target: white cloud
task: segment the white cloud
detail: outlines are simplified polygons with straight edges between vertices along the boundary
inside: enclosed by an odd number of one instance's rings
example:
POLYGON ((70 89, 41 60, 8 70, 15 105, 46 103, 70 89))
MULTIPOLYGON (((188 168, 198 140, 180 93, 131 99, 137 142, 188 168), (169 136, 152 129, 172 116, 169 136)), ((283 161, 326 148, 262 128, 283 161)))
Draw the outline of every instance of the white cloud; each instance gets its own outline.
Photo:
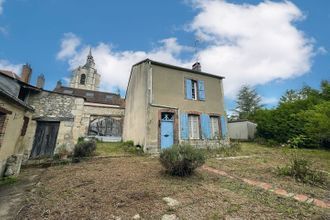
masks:
POLYGON ((65 33, 63 39, 62 37, 61 45, 61 49, 59 53, 57 55, 57 59, 62 60, 64 60, 71 57, 75 55, 76 51, 76 48, 81 44, 81 40, 75 34, 71 33, 65 33))
POLYGON ((0 69, 2 70, 6 70, 11 71, 19 75, 20 73, 21 68, 23 64, 13 64, 7 60, 1 59, 0 60, 0 69))
MULTIPOLYGON (((283 80, 299 76, 309 71, 311 66, 311 59, 314 54, 313 42, 294 26, 295 22, 304 19, 303 13, 292 3, 288 1, 282 2, 276 2, 266 1, 256 5, 244 4, 233 4, 225 1, 209 0, 192 0, 193 7, 197 9, 197 14, 188 26, 190 31, 194 33, 199 40, 203 41, 204 48, 199 51, 197 55, 202 65, 203 71, 227 77, 224 81, 225 95, 230 98, 234 98, 241 85, 246 84, 253 86, 265 84, 275 80, 283 80)), ((115 51, 110 44, 101 43, 92 48, 98 70, 102 76, 103 89, 126 88, 131 66, 142 59, 149 58, 160 61, 189 68, 195 59, 185 60, 179 59, 182 52, 193 52, 192 48, 179 44, 176 38, 167 38, 159 41, 157 46, 152 51, 115 51)), ((71 33, 67 33, 62 40, 61 49, 57 56, 58 59, 67 60, 71 69, 84 64, 90 45, 81 45, 81 39, 71 33)))
POLYGON ((225 1, 205 0, 193 1, 195 6, 199 11, 198 15, 194 18, 190 25, 190 29, 202 37, 208 45, 204 50, 200 51, 199 56, 204 70, 225 76, 225 93, 233 98, 237 91, 242 84, 257 85, 261 85, 276 79, 286 79, 302 75, 310 70, 311 62, 311 58, 313 54, 313 46, 310 39, 306 38, 306 36, 294 26, 294 21, 301 20, 305 17, 300 10, 292 3, 287 1, 278 3, 269 1, 263 2, 257 5, 244 4, 242 5, 229 3, 225 1))
POLYGON ((5 1, 6 0, 0 0, 0 16, 3 12, 3 5, 5 1))
POLYGON ((71 33, 70 34, 66 34, 62 40, 61 49, 57 55, 57 57, 61 57, 61 59, 67 59, 69 63, 70 69, 76 68, 80 65, 82 65, 86 62, 86 58, 90 48, 92 49, 92 53, 95 61, 97 70, 101 75, 101 89, 115 91, 117 88, 126 89, 131 68, 132 65, 144 59, 149 58, 164 62, 182 66, 182 65, 187 66, 183 61, 179 59, 177 55, 186 50, 192 49, 178 44, 175 38, 170 38, 159 41, 159 46, 148 52, 142 51, 114 51, 111 45, 103 43, 99 43, 95 48, 88 45, 81 45, 80 48, 78 44, 72 43, 72 39, 80 39, 71 33))

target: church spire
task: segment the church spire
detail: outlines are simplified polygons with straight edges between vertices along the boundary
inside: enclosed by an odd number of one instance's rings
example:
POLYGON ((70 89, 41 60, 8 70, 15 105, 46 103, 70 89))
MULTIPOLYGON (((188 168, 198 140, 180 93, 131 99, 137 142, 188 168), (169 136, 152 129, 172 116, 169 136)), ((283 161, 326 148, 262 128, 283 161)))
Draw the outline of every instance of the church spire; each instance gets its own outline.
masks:
POLYGON ((94 58, 93 58, 91 49, 90 47, 89 53, 87 57, 87 60, 85 65, 83 66, 87 67, 91 67, 94 68, 95 66, 94 58))

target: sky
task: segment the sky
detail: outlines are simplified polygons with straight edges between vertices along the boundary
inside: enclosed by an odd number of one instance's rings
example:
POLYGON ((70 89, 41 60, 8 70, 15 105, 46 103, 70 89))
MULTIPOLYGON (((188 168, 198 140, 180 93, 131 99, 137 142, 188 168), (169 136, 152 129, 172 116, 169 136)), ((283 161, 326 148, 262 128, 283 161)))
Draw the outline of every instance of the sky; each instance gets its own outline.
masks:
POLYGON ((31 83, 35 84, 37 76, 42 73, 46 79, 45 89, 53 90, 58 80, 66 84, 70 78, 72 69, 84 64, 90 47, 91 47, 98 71, 101 75, 101 90, 113 92, 120 90, 124 96, 132 65, 146 58, 188 68, 197 60, 201 63, 203 71, 218 75, 224 76, 224 87, 226 108, 229 113, 234 108, 236 95, 242 85, 248 85, 255 88, 262 98, 264 104, 268 107, 274 107, 286 89, 298 89, 307 84, 318 89, 321 80, 330 80, 330 0, 293 0, 289 1, 231 0, 142 0, 138 1, 126 0, 117 1, 95 0, 0 0, 0 69, 11 70, 19 74, 22 65, 27 62, 32 66, 33 72, 31 83))

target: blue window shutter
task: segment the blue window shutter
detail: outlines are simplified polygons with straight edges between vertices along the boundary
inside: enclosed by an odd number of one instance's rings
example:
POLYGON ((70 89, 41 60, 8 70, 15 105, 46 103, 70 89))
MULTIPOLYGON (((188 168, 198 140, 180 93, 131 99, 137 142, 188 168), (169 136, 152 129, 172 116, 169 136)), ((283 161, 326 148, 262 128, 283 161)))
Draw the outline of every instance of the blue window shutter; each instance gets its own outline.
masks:
POLYGON ((190 79, 186 79, 185 82, 185 88, 186 98, 192 100, 192 81, 190 79))
POLYGON ((210 139, 211 134, 210 129, 210 119, 209 115, 205 114, 202 114, 201 117, 201 123, 202 133, 202 137, 206 139, 210 139))
POLYGON ((198 80, 198 94, 199 100, 205 100, 205 88, 204 81, 202 80, 198 80))
POLYGON ((180 121, 181 135, 181 139, 185 140, 189 138, 189 134, 188 121, 188 114, 186 113, 181 113, 180 117, 180 121))
POLYGON ((227 127, 226 120, 224 116, 221 116, 221 128, 222 136, 224 139, 227 135, 227 127))

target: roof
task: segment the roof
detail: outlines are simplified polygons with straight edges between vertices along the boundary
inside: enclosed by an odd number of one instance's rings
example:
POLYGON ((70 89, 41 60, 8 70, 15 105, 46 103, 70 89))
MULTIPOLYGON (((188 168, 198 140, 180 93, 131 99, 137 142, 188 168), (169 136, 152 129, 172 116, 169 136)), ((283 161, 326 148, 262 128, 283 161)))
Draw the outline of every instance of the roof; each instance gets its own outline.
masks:
POLYGON ((1 97, 2 95, 5 99, 6 98, 11 101, 24 108, 31 111, 34 111, 34 109, 23 101, 12 95, 6 91, 4 90, 0 87, 0 91, 1 97))
POLYGON ((169 68, 178 70, 183 71, 189 72, 201 75, 204 75, 220 79, 224 79, 226 77, 215 75, 210 73, 199 71, 198 71, 191 69, 177 66, 160 62, 151 60, 149 59, 145 59, 133 65, 133 67, 145 62, 150 62, 152 64, 169 68))
POLYGON ((10 77, 11 78, 21 80, 21 77, 19 76, 15 73, 11 71, 5 70, 0 70, 0 74, 1 72, 2 74, 10 77))
POLYGON ((83 98, 88 102, 104 104, 113 105, 117 105, 121 107, 125 107, 125 103, 124 99, 121 98, 120 95, 113 93, 104 92, 89 90, 74 88, 62 86, 54 88, 54 92, 59 93, 66 95, 78 96, 83 98))

